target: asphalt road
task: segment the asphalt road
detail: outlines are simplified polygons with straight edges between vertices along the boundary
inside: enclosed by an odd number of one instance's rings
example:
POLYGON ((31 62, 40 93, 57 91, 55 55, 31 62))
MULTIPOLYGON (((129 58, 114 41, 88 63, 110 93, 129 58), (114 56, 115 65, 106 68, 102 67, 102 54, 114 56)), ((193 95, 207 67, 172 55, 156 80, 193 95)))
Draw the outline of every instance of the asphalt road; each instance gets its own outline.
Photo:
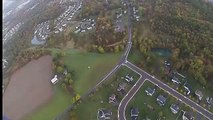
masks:
POLYGON ((185 96, 181 94, 175 90, 159 80, 153 76, 129 62, 125 62, 127 63, 123 64, 137 73, 142 76, 132 88, 123 99, 120 104, 118 108, 118 116, 119 120, 126 120, 125 111, 126 111, 126 107, 128 103, 137 92, 143 84, 145 80, 147 80, 151 82, 161 88, 168 92, 171 95, 175 97, 180 101, 188 105, 192 108, 196 110, 197 112, 201 114, 207 118, 211 120, 213 120, 213 113, 209 112, 209 111, 202 107, 198 104, 194 102, 185 96))

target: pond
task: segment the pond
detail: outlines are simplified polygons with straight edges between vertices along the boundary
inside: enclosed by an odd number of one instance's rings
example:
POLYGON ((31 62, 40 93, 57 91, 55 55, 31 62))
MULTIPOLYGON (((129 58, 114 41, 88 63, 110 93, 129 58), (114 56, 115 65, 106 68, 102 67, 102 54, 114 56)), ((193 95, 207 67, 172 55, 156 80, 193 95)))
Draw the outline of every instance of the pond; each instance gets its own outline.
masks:
POLYGON ((151 51, 156 54, 160 56, 168 58, 169 57, 173 54, 172 53, 171 49, 167 48, 152 48, 151 51))
POLYGON ((47 41, 39 40, 38 39, 36 36, 36 34, 32 40, 31 39, 31 44, 34 45, 44 45, 46 42, 47 41))

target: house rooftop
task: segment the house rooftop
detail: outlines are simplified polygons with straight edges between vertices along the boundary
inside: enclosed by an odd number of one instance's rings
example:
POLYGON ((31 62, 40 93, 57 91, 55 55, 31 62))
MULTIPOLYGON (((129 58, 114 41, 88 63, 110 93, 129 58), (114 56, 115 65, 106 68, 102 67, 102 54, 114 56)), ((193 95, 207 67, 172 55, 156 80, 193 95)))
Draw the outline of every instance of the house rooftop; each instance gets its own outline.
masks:
POLYGON ((196 90, 195 93, 199 98, 199 100, 201 100, 203 96, 202 92, 200 90, 196 90))
POLYGON ((112 111, 104 108, 98 110, 97 119, 100 120, 107 120, 111 119, 112 111))
POLYGON ((153 96, 151 95, 153 95, 155 91, 156 90, 149 87, 144 91, 148 94, 147 95, 153 96))
POLYGON ((117 90, 118 91, 125 90, 125 89, 127 85, 125 82, 121 82, 118 87, 117 90))
POLYGON ((194 120, 194 117, 188 112, 184 112, 183 117, 182 115, 183 120, 194 120))
POLYGON ((57 75, 55 75, 53 79, 50 81, 54 84, 56 84, 58 81, 57 75))
POLYGON ((137 117, 139 113, 139 112, 138 108, 131 108, 131 117, 137 117))
POLYGON ((109 103, 115 103, 116 101, 116 96, 117 95, 113 94, 109 97, 109 103))
POLYGON ((157 97, 157 101, 160 106, 164 105, 166 101, 166 97, 162 96, 164 95, 160 95, 157 97))
POLYGON ((179 109, 180 109, 178 104, 172 104, 170 107, 171 111, 175 114, 178 113, 179 109))
POLYGON ((177 77, 173 76, 172 81, 174 83, 180 84, 181 83, 179 79, 177 77))

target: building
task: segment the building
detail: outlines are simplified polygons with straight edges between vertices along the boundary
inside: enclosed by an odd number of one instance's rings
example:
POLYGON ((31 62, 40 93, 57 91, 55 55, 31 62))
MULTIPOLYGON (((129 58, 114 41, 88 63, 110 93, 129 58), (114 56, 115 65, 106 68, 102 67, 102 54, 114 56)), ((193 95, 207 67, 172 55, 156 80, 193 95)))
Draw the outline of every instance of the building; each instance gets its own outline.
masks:
POLYGON ((184 84, 184 88, 186 92, 186 95, 189 95, 191 92, 191 87, 186 81, 184 84))
POLYGON ((184 112, 183 116, 182 114, 182 119, 185 120, 194 120, 194 117, 188 112, 184 112))
POLYGON ((178 113, 180 109, 178 105, 179 104, 173 104, 170 106, 170 111, 171 109, 172 113, 177 114, 178 113))
POLYGON ((181 84, 180 80, 176 77, 174 75, 173 78, 170 80, 175 84, 181 84))
POLYGON ((139 111, 138 108, 131 108, 131 120, 137 120, 138 118, 139 111))
POLYGON ((209 105, 213 105, 213 98, 212 97, 208 97, 207 96, 206 101, 209 105))
POLYGON ((100 109, 99 108, 97 115, 97 120, 110 120, 112 115, 112 111, 104 108, 100 109))
POLYGON ((123 90, 124 92, 127 85, 127 84, 123 82, 121 83, 120 83, 117 89, 117 91, 122 91, 123 90))
POLYGON ((147 94, 147 95, 151 96, 155 93, 155 89, 151 89, 149 86, 145 91, 147 94))
POLYGON ((128 82, 134 81, 133 80, 133 76, 130 77, 129 74, 125 76, 125 80, 128 82))
POLYGON ((196 90, 195 93, 195 95, 199 98, 197 99, 202 100, 203 96, 202 92, 200 90, 196 90))
POLYGON ((167 98, 162 95, 159 95, 157 98, 157 103, 161 106, 165 105, 167 98))
POLYGON ((115 93, 114 95, 113 93, 109 98, 109 103, 116 103, 117 102, 116 97, 115 93))
POLYGON ((52 78, 51 83, 56 84, 58 81, 57 75, 55 75, 53 79, 52 78))

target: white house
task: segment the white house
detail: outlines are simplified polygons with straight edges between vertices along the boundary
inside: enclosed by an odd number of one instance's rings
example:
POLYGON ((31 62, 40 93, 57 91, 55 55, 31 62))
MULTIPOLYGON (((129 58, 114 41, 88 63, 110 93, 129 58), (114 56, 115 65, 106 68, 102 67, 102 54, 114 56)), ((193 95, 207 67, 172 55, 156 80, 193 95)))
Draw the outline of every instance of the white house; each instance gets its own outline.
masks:
POLYGON ((57 75, 55 75, 53 79, 52 78, 51 83, 56 84, 58 81, 57 75))

